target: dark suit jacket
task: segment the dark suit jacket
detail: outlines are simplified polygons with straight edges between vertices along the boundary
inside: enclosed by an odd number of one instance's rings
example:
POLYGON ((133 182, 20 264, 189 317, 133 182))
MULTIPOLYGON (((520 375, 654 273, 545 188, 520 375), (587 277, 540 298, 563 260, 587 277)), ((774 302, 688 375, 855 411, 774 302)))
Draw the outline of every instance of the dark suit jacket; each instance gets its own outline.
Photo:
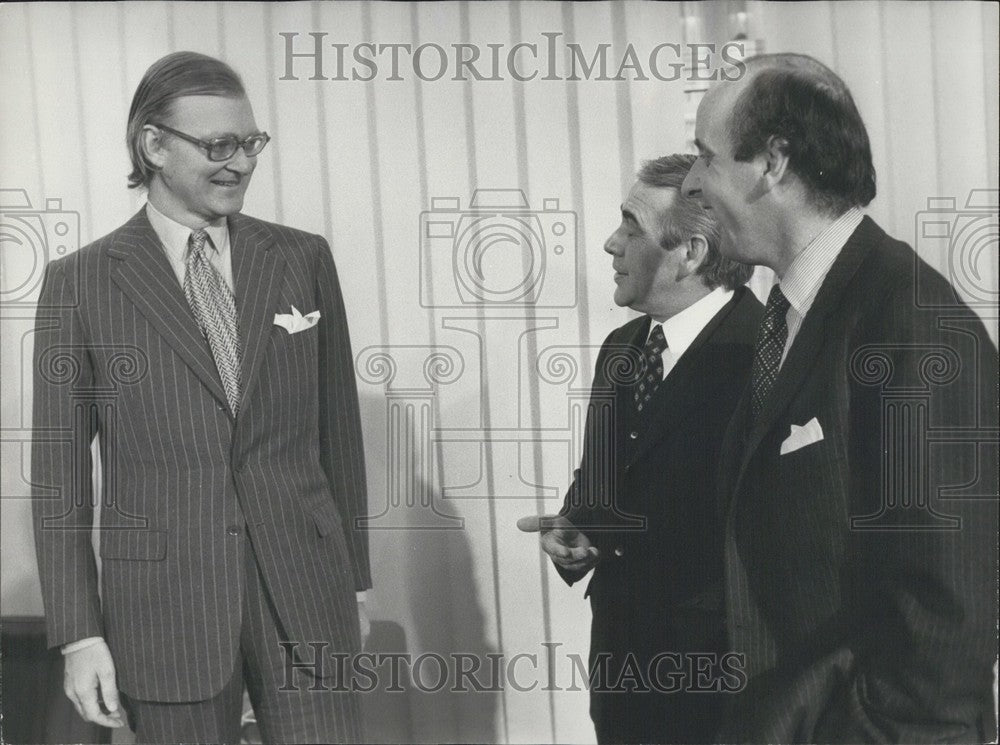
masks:
POLYGON ((721 479, 726 511, 726 580, 730 648, 745 655, 746 682, 721 736, 724 741, 779 742, 926 742, 981 741, 980 720, 990 703, 991 667, 996 654, 997 490, 997 353, 978 318, 958 299, 946 281, 917 258, 908 246, 890 238, 870 219, 865 217, 833 265, 782 366, 771 395, 756 423, 747 426, 747 396, 740 403, 727 434, 721 479), (803 425, 816 417, 824 439, 781 456, 780 449, 794 425, 803 425))
MULTIPOLYGON (((591 666, 602 652, 613 656, 602 684, 612 689, 628 654, 637 661, 644 677, 649 662, 658 652, 716 651, 721 641, 722 544, 715 490, 719 451, 724 430, 749 374, 754 340, 763 307, 745 286, 721 309, 689 347, 661 385, 643 416, 636 416, 632 401, 637 355, 645 343, 651 323, 648 316, 635 319, 609 334, 598 357, 586 427, 582 461, 566 497, 563 513, 584 532, 602 554, 589 588, 593 613, 591 666)), ((596 695, 592 684, 592 714, 602 740, 689 741, 710 737, 718 721, 706 723, 695 702, 674 694, 669 700, 654 693, 596 695)), ((662 666, 662 687, 669 687, 670 664, 662 666)), ((573 582, 582 576, 560 570, 566 581, 573 582)))
POLYGON ((291 640, 329 642, 329 650, 350 651, 359 645, 354 590, 370 586, 367 537, 352 526, 366 506, 365 475, 358 405, 347 322, 331 252, 323 238, 240 215, 229 218, 233 269, 243 355, 241 408, 233 419, 214 360, 143 209, 119 230, 48 266, 39 304, 35 349, 33 479, 35 486, 36 539, 50 646, 103 634, 115 660, 120 688, 135 698, 162 701, 200 701, 220 691, 232 673, 238 652, 244 555, 251 543, 284 629, 291 640), (103 489, 99 548, 103 569, 100 597, 89 528, 93 522, 90 446, 95 434, 99 440, 103 489), (316 327, 292 335, 274 323, 275 313, 290 313, 293 305, 304 314, 318 309, 322 315, 316 327))

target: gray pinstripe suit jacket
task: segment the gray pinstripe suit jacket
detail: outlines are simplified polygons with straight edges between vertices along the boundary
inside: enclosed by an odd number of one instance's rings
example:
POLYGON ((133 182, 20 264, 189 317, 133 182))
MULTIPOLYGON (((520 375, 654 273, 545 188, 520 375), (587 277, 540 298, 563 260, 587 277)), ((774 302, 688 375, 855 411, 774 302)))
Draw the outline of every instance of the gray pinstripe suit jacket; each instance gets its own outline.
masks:
POLYGON ((946 280, 915 256, 911 248, 887 236, 870 218, 864 218, 834 263, 782 366, 771 395, 756 422, 747 427, 748 394, 737 407, 724 444, 720 478, 726 513, 725 537, 728 634, 732 650, 745 654, 747 685, 734 701, 720 740, 726 742, 982 742, 984 720, 992 719, 991 666, 996 653, 997 499, 997 352, 978 317, 958 299, 946 280), (824 439, 783 455, 780 450, 792 427, 816 417, 824 439))
POLYGON ((244 556, 250 540, 285 630, 290 640, 329 642, 329 650, 351 651, 359 644, 354 590, 370 586, 367 538, 353 523, 366 509, 364 457, 352 356, 343 302, 330 249, 321 237, 240 215, 230 217, 233 271, 243 354, 241 413, 233 419, 214 360, 143 209, 120 229, 48 267, 40 299, 35 340, 34 439, 32 458, 37 549, 50 646, 103 634, 115 658, 119 688, 136 698, 161 701, 202 700, 220 691, 234 670, 239 639, 244 556), (91 442, 98 436, 103 487, 99 552, 103 567, 100 594, 90 534, 92 521, 91 442), (322 317, 315 327, 292 335, 272 322, 276 313, 289 313, 292 305, 304 314, 319 309, 322 317))

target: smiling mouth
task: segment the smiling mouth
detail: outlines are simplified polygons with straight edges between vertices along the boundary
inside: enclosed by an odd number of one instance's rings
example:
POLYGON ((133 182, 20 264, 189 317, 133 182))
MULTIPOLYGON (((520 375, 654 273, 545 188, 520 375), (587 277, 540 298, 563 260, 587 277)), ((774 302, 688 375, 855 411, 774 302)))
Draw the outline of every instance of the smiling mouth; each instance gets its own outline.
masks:
POLYGON ((235 187, 240 185, 242 179, 232 179, 226 180, 218 179, 214 179, 210 182, 218 186, 227 187, 235 187))

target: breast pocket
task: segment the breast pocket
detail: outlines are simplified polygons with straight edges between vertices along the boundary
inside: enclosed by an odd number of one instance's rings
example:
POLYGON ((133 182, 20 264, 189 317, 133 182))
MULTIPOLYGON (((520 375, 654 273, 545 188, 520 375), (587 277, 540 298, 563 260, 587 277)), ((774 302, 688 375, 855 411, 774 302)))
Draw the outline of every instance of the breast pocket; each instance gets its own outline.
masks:
POLYGON ((264 364, 261 369, 262 381, 266 380, 273 395, 285 398, 287 403, 297 409, 301 402, 305 392, 315 390, 317 377, 319 329, 317 325, 297 331, 291 332, 275 324, 273 329, 264 364))

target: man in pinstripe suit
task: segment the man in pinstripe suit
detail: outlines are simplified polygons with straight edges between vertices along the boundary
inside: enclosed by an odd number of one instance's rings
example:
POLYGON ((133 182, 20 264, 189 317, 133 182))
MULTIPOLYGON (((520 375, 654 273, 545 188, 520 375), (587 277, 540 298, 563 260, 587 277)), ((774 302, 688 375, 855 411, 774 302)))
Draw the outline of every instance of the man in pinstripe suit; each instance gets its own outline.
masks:
POLYGON ((745 79, 711 89, 699 107, 696 128, 699 157, 684 186, 717 216, 736 259, 771 266, 779 280, 771 292, 758 336, 750 386, 737 407, 724 441, 720 497, 724 505, 727 621, 730 648, 745 656, 746 687, 733 698, 721 739, 730 742, 984 742, 992 738, 991 666, 996 654, 997 498, 997 353, 982 323, 939 274, 860 212, 875 197, 875 177, 867 133, 848 89, 840 78, 816 60, 800 55, 770 55, 749 60, 745 79))
POLYGON ((84 718, 111 727, 130 721, 142 742, 238 742, 243 688, 248 689, 265 739, 284 742, 354 742, 361 739, 357 700, 330 683, 330 653, 352 653, 360 648, 359 606, 354 594, 370 586, 367 537, 353 527, 365 508, 365 475, 358 405, 346 316, 330 249, 323 238, 240 215, 246 188, 268 136, 259 131, 241 81, 224 62, 183 51, 154 62, 136 90, 129 117, 128 138, 133 167, 129 185, 148 188, 148 204, 122 228, 48 267, 39 305, 35 349, 33 480, 37 546, 50 645, 63 648, 66 666, 66 692, 84 718), (101 464, 100 583, 92 546, 91 442, 97 437, 101 464))

